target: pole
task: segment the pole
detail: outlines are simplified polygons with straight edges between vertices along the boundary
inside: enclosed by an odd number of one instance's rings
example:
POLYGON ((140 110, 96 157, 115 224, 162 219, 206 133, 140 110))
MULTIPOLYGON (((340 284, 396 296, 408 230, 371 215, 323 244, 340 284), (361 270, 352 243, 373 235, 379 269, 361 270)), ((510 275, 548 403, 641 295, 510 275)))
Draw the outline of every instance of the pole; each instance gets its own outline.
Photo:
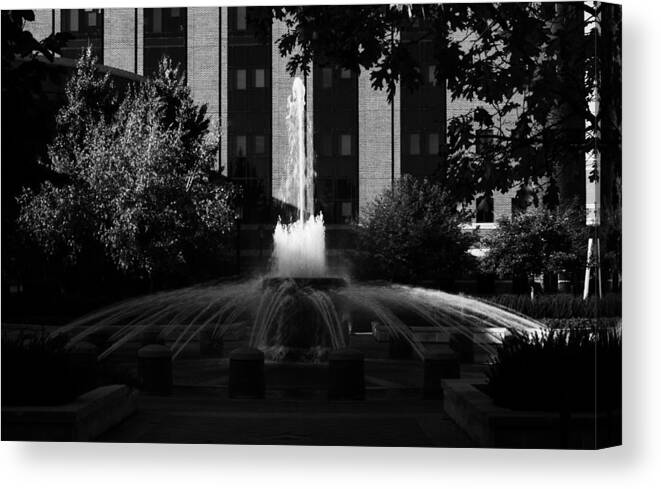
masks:
MULTIPOLYGON (((391 189, 394 189, 395 175, 395 146, 394 148, 395 136, 394 131, 395 126, 394 119, 395 115, 394 104, 394 98, 390 101, 391 115, 391 177, 391 189)), ((394 28, 391 32, 391 47, 394 46, 394 28)))
POLYGON ((593 245, 593 239, 591 236, 588 240, 588 246, 586 262, 585 275, 584 279, 583 300, 587 299, 589 294, 589 289, 591 266, 591 260, 593 245))
POLYGON ((598 292, 598 296, 601 300, 602 296, 602 281, 600 255, 600 241, 597 235, 596 242, 596 258, 597 276, 598 292))
MULTIPOLYGON (((585 275, 583 299, 587 299, 589 292, 589 285, 592 274, 591 269, 595 266, 595 293, 600 299, 602 294, 599 234, 600 216, 600 184, 601 156, 599 147, 600 133, 599 113, 600 109, 600 76, 597 58, 598 51, 597 41, 600 29, 600 14, 601 2, 592 1, 587 3, 592 7, 584 13, 585 27, 584 33, 586 37, 594 34, 595 43, 594 47, 595 59, 593 67, 593 77, 591 85, 587 87, 588 91, 588 106, 590 114, 585 120, 586 131, 585 135, 587 139, 592 139, 592 144, 585 154, 586 188, 586 224, 593 232, 593 237, 589 237, 585 275)), ((586 71, 586 86, 588 81, 586 71)))

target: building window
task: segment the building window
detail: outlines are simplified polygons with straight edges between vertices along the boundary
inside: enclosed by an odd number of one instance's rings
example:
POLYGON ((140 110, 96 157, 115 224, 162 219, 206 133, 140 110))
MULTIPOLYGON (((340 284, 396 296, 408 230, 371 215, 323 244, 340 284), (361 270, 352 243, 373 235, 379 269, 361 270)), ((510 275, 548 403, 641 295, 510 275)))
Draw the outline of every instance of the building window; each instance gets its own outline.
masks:
POLYGON ((416 133, 412 134, 410 134, 409 141, 409 154, 412 155, 420 155, 421 150, 420 149, 420 135, 416 133))
POLYGON ((436 75, 436 65, 430 65, 428 66, 427 75, 427 82, 431 85, 435 85, 437 84, 436 75))
POLYGON ((342 134, 340 137, 340 152, 341 156, 350 156, 351 154, 351 135, 349 134, 342 134))
POLYGON ((170 11, 170 15, 172 18, 176 18, 180 17, 180 8, 171 8, 170 11))
POLYGON ((349 202, 346 201, 341 203, 341 212, 342 216, 345 220, 346 221, 350 220, 353 214, 353 209, 352 202, 348 201, 349 202))
POLYGON ((247 86, 247 74, 245 69, 238 69, 236 72, 236 86, 237 90, 245 90, 247 86))
POLYGON ((437 133, 432 133, 428 135, 428 153, 431 155, 437 155, 440 153, 439 142, 439 134, 437 133))
POLYGON ((235 155, 239 157, 243 157, 246 156, 247 152, 247 137, 244 135, 237 135, 236 138, 235 155))
POLYGON ((344 79, 350 79, 352 75, 352 74, 351 70, 342 68, 344 69, 341 70, 341 78, 344 79))
POLYGON ((236 29, 240 31, 245 31, 247 27, 246 16, 246 7, 237 7, 236 10, 236 29))
POLYGON ((156 8, 158 9, 153 9, 153 20, 151 33, 161 33, 163 29, 162 28, 162 9, 156 8))
POLYGON ((264 154, 265 152, 265 136, 261 135, 256 135, 255 138, 255 153, 258 154, 264 154))
POLYGON ((332 87, 332 69, 330 68, 322 68, 322 87, 327 89, 332 87))
POLYGON ((494 209, 493 196, 486 196, 479 197, 476 201, 476 223, 494 223, 494 209))
POLYGON ((73 9, 69 11, 69 30, 72 32, 77 32, 80 30, 79 21, 79 12, 77 9, 73 9))
POLYGON ((263 69, 255 69, 255 87, 258 88, 264 88, 265 86, 265 70, 263 69))
POLYGON ((95 10, 91 9, 86 9, 87 17, 87 21, 88 27, 96 27, 97 23, 97 14, 95 10))

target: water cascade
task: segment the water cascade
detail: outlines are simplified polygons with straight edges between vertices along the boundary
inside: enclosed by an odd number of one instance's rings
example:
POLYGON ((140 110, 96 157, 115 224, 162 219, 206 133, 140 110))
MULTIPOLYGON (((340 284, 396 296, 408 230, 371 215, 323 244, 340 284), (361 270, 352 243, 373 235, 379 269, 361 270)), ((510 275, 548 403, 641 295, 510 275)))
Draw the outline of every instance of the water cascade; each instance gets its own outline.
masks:
POLYGON ((294 78, 292 93, 288 99, 288 113, 286 118, 288 131, 289 151, 284 193, 285 202, 295 202, 297 207, 297 219, 291 223, 282 223, 279 219, 274 232, 274 245, 272 267, 272 274, 282 277, 317 277, 326 275, 326 257, 323 215, 314 216, 314 173, 311 142, 311 138, 306 142, 305 91, 305 86, 301 78, 294 78))
MULTIPOLYGON (((495 328, 528 332, 545 328, 542 324, 517 313, 471 298, 418 287, 353 283, 349 279, 329 276, 327 271, 323 215, 314 216, 312 144, 306 143, 305 87, 301 79, 295 78, 288 102, 287 122, 290 149, 283 195, 285 202, 297 206, 297 218, 289 223, 278 222, 274 231, 274 246, 270 272, 264 277, 199 285, 128 300, 83 317, 55 331, 53 335, 71 335, 70 344, 85 339, 102 337, 101 359, 150 333, 172 349, 175 359, 203 329, 221 338, 231 330, 241 330, 249 344, 266 352, 269 359, 319 360, 328 350, 348 346, 357 313, 386 329, 390 335, 405 339, 421 357, 425 349, 409 326, 429 325, 445 332, 471 336, 476 332, 483 334, 495 328)), ((477 346, 490 354, 494 353, 493 345, 486 342, 477 346)))

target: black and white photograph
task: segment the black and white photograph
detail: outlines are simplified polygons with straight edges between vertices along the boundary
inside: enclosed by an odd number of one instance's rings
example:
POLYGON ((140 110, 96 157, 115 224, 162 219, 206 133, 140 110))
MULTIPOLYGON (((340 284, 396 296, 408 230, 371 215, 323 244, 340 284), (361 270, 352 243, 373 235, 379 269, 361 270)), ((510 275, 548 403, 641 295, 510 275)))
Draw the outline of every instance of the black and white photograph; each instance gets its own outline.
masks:
POLYGON ((622 445, 623 331, 622 313, 623 269, 622 241, 622 6, 605 2, 465 3, 155 6, 2 10, 2 256, 1 437, 4 442, 91 442, 100 443, 594 450, 622 445))

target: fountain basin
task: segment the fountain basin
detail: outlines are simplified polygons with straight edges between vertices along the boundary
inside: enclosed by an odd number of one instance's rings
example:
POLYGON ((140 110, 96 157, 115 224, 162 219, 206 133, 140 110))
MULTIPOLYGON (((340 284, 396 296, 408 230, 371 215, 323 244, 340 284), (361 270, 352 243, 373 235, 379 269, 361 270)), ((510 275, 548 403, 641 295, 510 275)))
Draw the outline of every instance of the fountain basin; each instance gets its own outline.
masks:
POLYGON ((276 288, 285 283, 294 283, 300 288, 308 287, 317 290, 325 290, 343 288, 348 285, 348 281, 341 277, 268 277, 263 279, 262 284, 262 289, 271 288, 276 288))

